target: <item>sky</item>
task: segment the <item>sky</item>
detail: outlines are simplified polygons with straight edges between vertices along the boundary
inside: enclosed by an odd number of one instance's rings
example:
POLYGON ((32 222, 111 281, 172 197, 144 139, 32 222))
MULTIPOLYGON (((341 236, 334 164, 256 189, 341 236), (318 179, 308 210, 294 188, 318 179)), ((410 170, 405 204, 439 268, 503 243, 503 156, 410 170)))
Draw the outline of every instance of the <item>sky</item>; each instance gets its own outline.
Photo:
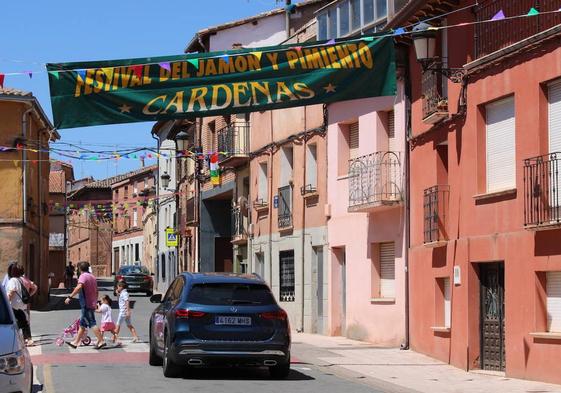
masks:
MULTIPOLYGON (((144 0, 98 0, 94 2, 61 0, 3 0, 0 15, 2 22, 2 31, 0 35, 0 73, 33 71, 32 78, 26 75, 6 76, 4 86, 33 92, 52 122, 48 80, 44 64, 49 63, 95 60, 102 60, 182 54, 186 45, 198 30, 249 16, 284 5, 284 1, 270 0, 171 0, 164 1, 144 0)), ((153 123, 138 123, 77 128, 60 130, 61 142, 77 145, 76 149, 85 148, 96 150, 146 146, 155 147, 156 143, 150 133, 153 123)), ((140 168, 140 161, 132 158, 108 161, 94 161, 72 160, 76 179, 89 176, 99 179, 140 168)), ((145 162, 153 165, 154 160, 145 162)), ((60 147, 69 148, 68 144, 60 147)))

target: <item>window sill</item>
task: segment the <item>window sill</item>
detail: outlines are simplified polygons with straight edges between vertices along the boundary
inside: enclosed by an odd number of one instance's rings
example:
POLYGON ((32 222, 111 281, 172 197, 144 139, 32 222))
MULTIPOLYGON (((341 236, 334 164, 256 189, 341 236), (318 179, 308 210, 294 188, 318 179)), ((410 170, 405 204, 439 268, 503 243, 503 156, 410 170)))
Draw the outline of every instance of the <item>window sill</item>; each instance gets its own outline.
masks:
POLYGON ((484 201, 489 199, 507 196, 511 196, 516 194, 517 190, 516 188, 510 188, 508 189, 500 190, 487 193, 479 194, 473 196, 476 202, 477 201, 484 201))
POLYGON ((561 340, 561 332, 533 332, 529 333, 533 338, 542 339, 561 340))
POLYGON ((395 304, 395 298, 371 298, 370 301, 371 304, 395 304))
POLYGON ((431 327, 431 330, 436 333, 449 333, 451 332, 451 328, 442 326, 435 326, 431 327))

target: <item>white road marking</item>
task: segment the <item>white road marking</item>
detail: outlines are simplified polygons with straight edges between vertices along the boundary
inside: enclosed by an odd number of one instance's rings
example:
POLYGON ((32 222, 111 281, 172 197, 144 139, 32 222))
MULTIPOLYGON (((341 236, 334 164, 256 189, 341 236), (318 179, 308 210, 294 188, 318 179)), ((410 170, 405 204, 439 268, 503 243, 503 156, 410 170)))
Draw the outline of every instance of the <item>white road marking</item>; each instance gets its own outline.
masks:
POLYGON ((36 345, 28 347, 27 348, 29 352, 30 356, 34 356, 41 355, 42 353, 42 346, 40 345, 36 345))
POLYGON ((149 345, 145 343, 139 343, 125 342, 127 343, 123 343, 122 347, 125 352, 131 352, 142 353, 149 352, 149 345))

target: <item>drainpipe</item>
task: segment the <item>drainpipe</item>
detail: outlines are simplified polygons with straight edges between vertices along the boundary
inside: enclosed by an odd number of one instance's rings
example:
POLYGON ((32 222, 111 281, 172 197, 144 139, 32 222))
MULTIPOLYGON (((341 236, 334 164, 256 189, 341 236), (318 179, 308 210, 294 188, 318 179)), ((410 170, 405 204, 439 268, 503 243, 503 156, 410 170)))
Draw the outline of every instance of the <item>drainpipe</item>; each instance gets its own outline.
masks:
MULTIPOLYGON (((158 275, 156 277, 159 285, 160 280, 160 276, 161 270, 159 267, 160 259, 159 251, 160 231, 159 226, 160 222, 159 212, 160 208, 159 203, 159 186, 160 182, 159 177, 159 158, 158 159, 158 164, 156 170, 156 177, 155 181, 156 189, 156 203, 154 204, 155 208, 156 218, 155 222, 156 234, 156 242, 155 246, 156 252, 156 266, 158 275)), ((160 150, 160 139, 156 134, 151 134, 152 138, 156 140, 158 157, 160 150)))
POLYGON ((285 0, 285 21, 286 37, 287 41, 290 37, 290 12, 289 8, 291 5, 291 0, 285 0))
MULTIPOLYGON (((197 245, 196 256, 197 266, 196 271, 199 272, 201 271, 201 220, 202 204, 201 181, 200 177, 202 170, 202 162, 200 165, 197 160, 195 165, 196 189, 196 196, 197 218, 197 245), (197 172, 197 167, 201 169, 197 172)), ((201 155, 202 153, 202 124, 203 126, 202 118, 199 118, 199 123, 197 139, 196 145, 200 150, 201 155)), ((196 159, 199 160, 198 156, 196 159)))
MULTIPOLYGON (((272 221, 273 199, 273 177, 274 157, 273 152, 274 146, 271 146, 270 151, 270 159, 269 182, 268 180, 269 186, 269 246, 268 244, 269 252, 269 282, 272 288, 273 284, 273 275, 272 271, 273 267, 272 255, 273 257, 272 248, 272 221)), ((271 132, 271 143, 273 144, 274 139, 273 124, 273 112, 270 110, 271 124, 270 128, 271 132)))
MULTIPOLYGON (((27 223, 27 214, 28 216, 27 202, 27 153, 26 149, 22 149, 22 204, 23 212, 22 210, 23 218, 23 222, 25 226, 27 223)), ((22 118, 22 134, 23 144, 27 139, 27 135, 29 124, 28 120, 28 116, 34 109, 30 108, 23 113, 22 118)))
MULTIPOLYGON (((306 202, 304 197, 301 198, 303 203, 302 208, 302 222, 301 251, 301 322, 300 331, 304 333, 304 324, 305 306, 304 302, 305 296, 305 263, 304 265, 305 257, 305 241, 306 219, 306 202)), ((307 144, 308 136, 306 133, 304 136, 303 152, 304 150, 303 167, 303 187, 306 188, 306 171, 307 149, 307 144)), ((304 107, 304 123, 305 129, 307 129, 306 116, 306 107, 304 107)))

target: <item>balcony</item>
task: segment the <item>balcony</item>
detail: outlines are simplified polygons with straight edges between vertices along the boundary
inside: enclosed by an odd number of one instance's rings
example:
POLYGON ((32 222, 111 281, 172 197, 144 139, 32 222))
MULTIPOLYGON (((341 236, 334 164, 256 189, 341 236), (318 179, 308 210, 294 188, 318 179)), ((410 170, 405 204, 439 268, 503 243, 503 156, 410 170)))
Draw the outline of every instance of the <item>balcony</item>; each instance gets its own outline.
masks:
POLYGON ((475 6, 475 16, 477 21, 485 21, 490 19, 501 10, 504 12, 505 16, 521 15, 525 15, 532 7, 539 11, 540 15, 523 18, 517 18, 502 22, 492 23, 479 23, 475 25, 475 55, 476 59, 490 54, 548 29, 561 23, 561 15, 557 13, 544 14, 544 12, 559 10, 560 4, 558 0, 487 0, 481 2, 475 6))
POLYGON ((288 230, 292 229, 293 225, 292 212, 292 185, 289 185, 278 188, 278 226, 279 230, 288 230))
POLYGON ((561 163, 561 153, 557 152, 542 156, 535 157, 524 160, 524 226, 528 229, 549 229, 561 227, 561 197, 559 188, 561 181, 560 165, 561 163))
POLYGON ((235 206, 232 210, 231 214, 232 234, 232 239, 231 243, 239 245, 247 244, 248 236, 248 230, 247 232, 248 224, 247 209, 243 209, 239 206, 235 206))
POLYGON ((449 185, 437 185, 424 190, 424 196, 423 200, 424 208, 424 245, 428 247, 439 247, 444 245, 448 242, 447 223, 449 196, 449 185))
MULTIPOLYGON (((423 123, 428 124, 434 124, 439 122, 444 119, 448 118, 448 98, 443 92, 443 82, 441 74, 431 70, 423 71, 422 80, 422 107, 423 123)), ((439 63, 434 66, 439 66, 439 63)))
POLYGON ((377 152, 375 153, 353 159, 349 161, 349 212, 369 212, 402 204, 403 199, 402 191, 402 168, 401 153, 397 152, 377 152))
POLYGON ((219 155, 219 163, 226 166, 235 167, 245 164, 249 161, 249 154, 250 150, 249 141, 250 126, 249 122, 235 122, 217 131, 218 147, 218 151, 225 153, 219 155))

